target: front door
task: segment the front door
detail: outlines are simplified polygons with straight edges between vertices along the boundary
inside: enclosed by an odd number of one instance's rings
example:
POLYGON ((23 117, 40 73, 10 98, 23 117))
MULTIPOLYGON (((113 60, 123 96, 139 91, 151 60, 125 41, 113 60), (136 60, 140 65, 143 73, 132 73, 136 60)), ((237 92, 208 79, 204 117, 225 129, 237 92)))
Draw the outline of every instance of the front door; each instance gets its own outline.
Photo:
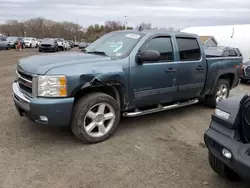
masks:
POLYGON ((176 96, 178 100, 194 98, 200 96, 205 84, 206 74, 206 62, 205 55, 201 53, 200 46, 196 38, 189 38, 177 37, 176 39, 177 49, 179 53, 178 53, 177 57, 179 66, 178 65, 177 82, 178 88, 178 92, 176 96))
POLYGON ((142 47, 139 51, 150 50, 155 50, 159 52, 162 56, 156 61, 150 61, 144 62, 140 65, 135 63, 135 65, 130 67, 130 98, 132 98, 132 102, 130 104, 133 106, 139 107, 158 104, 163 103, 170 102, 174 100, 174 96, 177 92, 176 77, 176 65, 177 65, 174 61, 174 55, 173 50, 172 41, 171 37, 167 36, 155 36, 146 41, 142 47))

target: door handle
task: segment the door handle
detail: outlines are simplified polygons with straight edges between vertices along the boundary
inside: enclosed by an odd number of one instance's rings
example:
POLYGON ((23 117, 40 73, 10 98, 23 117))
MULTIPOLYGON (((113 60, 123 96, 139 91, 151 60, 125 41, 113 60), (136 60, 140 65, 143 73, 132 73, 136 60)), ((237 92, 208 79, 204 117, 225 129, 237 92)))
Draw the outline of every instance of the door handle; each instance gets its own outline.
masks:
POLYGON ((200 64, 197 68, 196 66, 196 70, 200 71, 205 69, 204 68, 204 66, 203 68, 200 64))
POLYGON ((175 73, 176 71, 177 70, 173 68, 169 68, 165 71, 168 73, 175 73))

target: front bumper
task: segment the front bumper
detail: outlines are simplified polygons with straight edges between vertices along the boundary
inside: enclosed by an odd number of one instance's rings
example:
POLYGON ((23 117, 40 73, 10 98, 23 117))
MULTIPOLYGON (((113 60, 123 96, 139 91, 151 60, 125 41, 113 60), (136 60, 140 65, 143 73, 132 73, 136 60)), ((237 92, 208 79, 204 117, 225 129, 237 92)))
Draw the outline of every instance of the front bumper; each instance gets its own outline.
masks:
POLYGON ((39 47, 39 50, 53 52, 51 51, 55 51, 55 47, 54 46, 52 47, 39 47))
POLYGON ((17 110, 21 116, 25 116, 29 119, 37 123, 53 125, 62 127, 69 126, 70 122, 71 114, 73 106, 74 100, 74 98, 30 98, 23 94, 20 90, 18 85, 15 81, 12 86, 13 98, 15 105, 17 110), (42 121, 40 117, 40 116, 44 116, 47 117, 48 121, 42 121))
POLYGON ((233 170, 244 180, 250 183, 250 144, 245 144, 238 142, 235 140, 213 129, 209 128, 209 130, 205 133, 204 138, 204 140, 207 146, 209 151, 221 161, 233 170), (228 150, 232 153, 232 158, 230 159, 225 158, 222 154, 222 149, 225 149, 224 148, 228 150))

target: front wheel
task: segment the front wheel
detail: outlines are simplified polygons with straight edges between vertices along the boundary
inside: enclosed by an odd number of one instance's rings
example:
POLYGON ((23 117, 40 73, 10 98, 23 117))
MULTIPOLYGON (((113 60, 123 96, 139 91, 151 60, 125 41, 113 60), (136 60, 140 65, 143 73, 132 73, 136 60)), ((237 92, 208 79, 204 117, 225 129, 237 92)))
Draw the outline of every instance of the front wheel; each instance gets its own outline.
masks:
POLYGON ((240 177, 231 169, 222 162, 215 156, 210 152, 209 153, 209 157, 208 155, 209 163, 210 165, 213 170, 221 177, 230 181, 239 181, 240 179, 240 177))
POLYGON ((229 97, 230 91, 230 85, 228 80, 224 79, 219 79, 215 88, 212 94, 208 96, 206 96, 205 100, 205 104, 213 108, 215 108, 220 101, 225 99, 229 97))
POLYGON ((72 116, 71 129, 74 134, 82 141, 88 143, 96 143, 101 142, 109 138, 113 133, 117 127, 119 123, 120 119, 120 110, 119 105, 115 99, 108 95, 103 93, 91 93, 78 100, 75 105, 72 116))

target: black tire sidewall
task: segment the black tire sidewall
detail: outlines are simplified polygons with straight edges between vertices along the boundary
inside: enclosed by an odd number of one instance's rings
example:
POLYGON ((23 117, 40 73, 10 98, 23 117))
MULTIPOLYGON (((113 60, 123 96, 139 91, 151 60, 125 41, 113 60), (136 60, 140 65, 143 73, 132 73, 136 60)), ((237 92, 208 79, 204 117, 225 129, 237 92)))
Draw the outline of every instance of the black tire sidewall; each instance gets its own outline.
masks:
POLYGON ((212 95, 208 96, 207 97, 205 102, 206 104, 207 105, 213 108, 215 108, 217 106, 216 97, 217 92, 220 86, 224 84, 227 86, 228 91, 226 99, 227 98, 228 98, 230 93, 230 89, 229 80, 223 79, 219 79, 216 85, 216 87, 215 87, 212 95))
POLYGON ((118 104, 115 99, 108 95, 100 93, 99 93, 94 94, 94 95, 80 101, 77 105, 75 113, 75 125, 74 125, 76 129, 76 136, 81 140, 88 143, 97 143, 105 140, 109 138, 113 133, 117 127, 120 121, 120 109, 118 104), (108 133, 101 137, 95 138, 97 137, 93 137, 89 136, 83 127, 83 122, 87 112, 95 105, 103 102, 108 104, 114 109, 115 115, 115 121, 113 126, 108 133))

